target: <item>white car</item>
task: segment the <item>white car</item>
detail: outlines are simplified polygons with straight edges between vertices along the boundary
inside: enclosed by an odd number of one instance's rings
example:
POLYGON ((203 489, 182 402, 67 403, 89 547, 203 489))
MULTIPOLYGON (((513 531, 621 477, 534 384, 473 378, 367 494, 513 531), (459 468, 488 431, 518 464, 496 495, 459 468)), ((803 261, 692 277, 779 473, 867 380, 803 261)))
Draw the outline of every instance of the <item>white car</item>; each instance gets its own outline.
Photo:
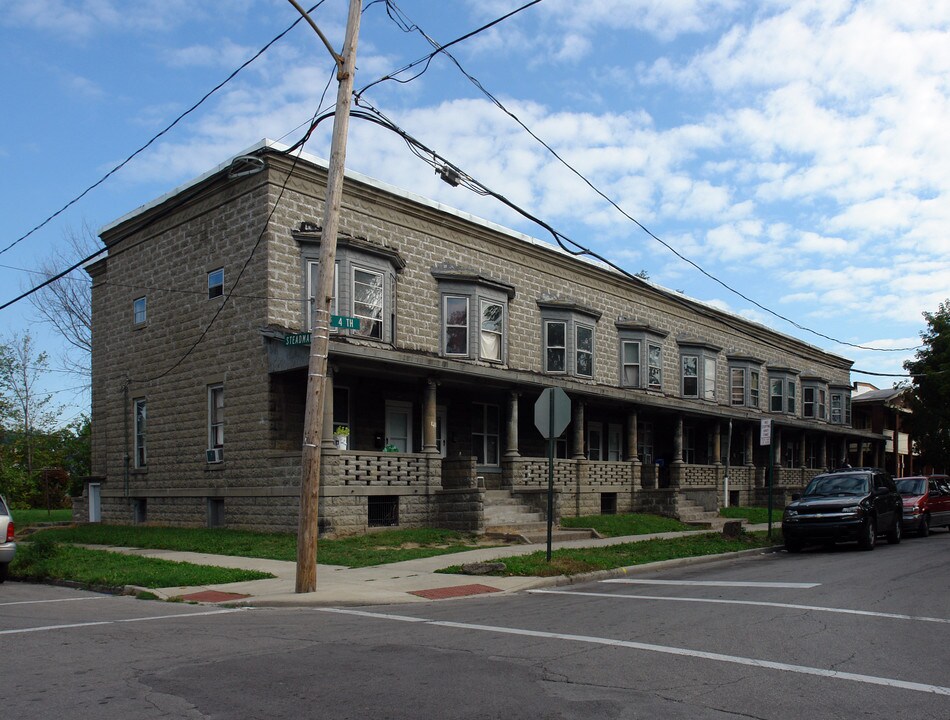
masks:
POLYGON ((16 551, 16 544, 14 541, 14 524, 12 516, 8 506, 4 498, 0 495, 0 584, 7 578, 9 564, 14 558, 16 551))

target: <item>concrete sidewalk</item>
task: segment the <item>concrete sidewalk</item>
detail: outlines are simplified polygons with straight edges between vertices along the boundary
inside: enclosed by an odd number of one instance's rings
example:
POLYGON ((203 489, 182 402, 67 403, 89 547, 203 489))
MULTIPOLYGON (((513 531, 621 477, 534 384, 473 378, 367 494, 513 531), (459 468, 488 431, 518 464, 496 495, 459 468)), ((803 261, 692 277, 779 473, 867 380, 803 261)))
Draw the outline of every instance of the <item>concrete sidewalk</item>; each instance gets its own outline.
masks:
MULTIPOLYGON (((103 549, 148 557, 205 565, 256 570, 273 574, 275 578, 198 587, 177 587, 156 589, 134 588, 129 590, 153 593, 163 599, 179 599, 191 602, 254 606, 351 606, 429 602, 437 600, 493 593, 510 593, 534 588, 580 582, 635 572, 648 572, 667 567, 715 561, 744 555, 771 552, 767 547, 734 553, 673 560, 576 576, 538 577, 505 577, 441 574, 437 570, 455 565, 490 561, 499 558, 545 551, 544 543, 487 548, 364 568, 317 565, 317 590, 312 593, 295 593, 296 562, 162 550, 108 547, 103 549)), ((602 546, 643 541, 655 538, 673 538, 710 531, 701 530, 610 538, 575 540, 552 543, 554 549, 602 546)), ((765 530, 765 524, 745 528, 749 530, 765 530)))

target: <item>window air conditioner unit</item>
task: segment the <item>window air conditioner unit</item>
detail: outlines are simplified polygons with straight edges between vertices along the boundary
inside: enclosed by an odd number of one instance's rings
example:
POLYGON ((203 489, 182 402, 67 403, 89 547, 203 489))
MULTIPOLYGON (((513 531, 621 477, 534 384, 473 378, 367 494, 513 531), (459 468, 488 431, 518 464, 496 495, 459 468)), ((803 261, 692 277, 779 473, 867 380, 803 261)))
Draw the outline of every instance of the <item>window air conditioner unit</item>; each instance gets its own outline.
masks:
POLYGON ((219 463, 223 461, 223 448, 211 448, 206 451, 207 461, 209 463, 219 463))

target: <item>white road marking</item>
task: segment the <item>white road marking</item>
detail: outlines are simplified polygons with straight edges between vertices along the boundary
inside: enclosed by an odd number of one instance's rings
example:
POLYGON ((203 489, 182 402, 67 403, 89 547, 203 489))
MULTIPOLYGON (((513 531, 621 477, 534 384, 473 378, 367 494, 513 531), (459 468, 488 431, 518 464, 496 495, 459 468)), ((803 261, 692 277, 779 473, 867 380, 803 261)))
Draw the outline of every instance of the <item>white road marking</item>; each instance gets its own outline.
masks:
POLYGON ((52 603, 93 600, 99 600, 109 596, 103 595, 97 595, 97 596, 50 599, 38 600, 16 601, 0 603, 0 606, 52 603))
POLYGON ((771 602, 719 599, 659 596, 633 595, 571 591, 534 589, 527 592, 537 594, 572 595, 576 596, 597 597, 608 599, 668 601, 759 606, 855 615, 894 619, 950 624, 950 618, 943 618, 879 612, 829 607, 771 602))
POLYGON ((75 628, 98 626, 125 623, 143 622, 164 619, 187 618, 242 612, 249 608, 229 608, 195 613, 173 614, 125 619, 101 621, 93 621, 81 623, 74 623, 55 625, 41 626, 4 630, 0 630, 0 635, 18 634, 75 628))
POLYGON ((429 624, 433 626, 566 641, 625 648, 761 668, 850 681, 946 696, 950 696, 950 687, 911 682, 894 679, 756 659, 653 644, 607 638, 486 625, 430 620, 413 617, 348 610, 341 608, 315 608, 319 611, 398 621, 429 624))
POLYGON ((628 584, 665 585, 711 587, 735 587, 768 588, 809 589, 820 586, 820 583, 761 582, 723 581, 685 581, 619 578, 600 581, 605 583, 628 584))

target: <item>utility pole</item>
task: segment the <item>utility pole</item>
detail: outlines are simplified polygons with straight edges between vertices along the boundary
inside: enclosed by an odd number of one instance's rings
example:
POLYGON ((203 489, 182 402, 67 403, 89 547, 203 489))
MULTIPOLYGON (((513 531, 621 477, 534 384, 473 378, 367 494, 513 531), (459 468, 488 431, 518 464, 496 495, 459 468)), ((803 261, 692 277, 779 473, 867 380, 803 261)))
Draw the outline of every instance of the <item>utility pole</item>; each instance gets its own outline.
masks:
POLYGON ((327 46, 337 63, 338 90, 328 170, 325 209, 319 257, 319 270, 312 316, 311 338, 303 445, 295 589, 297 593, 314 592, 316 588, 316 560, 318 529, 321 450, 329 336, 329 326, 337 239, 344 173, 344 166, 350 104, 354 79, 356 52, 361 14, 361 0, 350 0, 348 19, 342 54, 337 55, 304 10, 293 0, 289 0, 311 25, 327 46))

